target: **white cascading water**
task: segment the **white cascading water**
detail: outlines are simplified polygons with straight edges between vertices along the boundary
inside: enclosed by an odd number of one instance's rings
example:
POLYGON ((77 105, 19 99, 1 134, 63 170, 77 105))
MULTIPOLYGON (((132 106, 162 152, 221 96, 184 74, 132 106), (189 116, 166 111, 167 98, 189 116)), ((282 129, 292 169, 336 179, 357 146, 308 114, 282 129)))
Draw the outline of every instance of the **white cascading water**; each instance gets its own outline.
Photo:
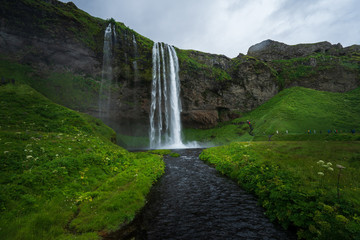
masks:
POLYGON ((179 68, 177 55, 175 49, 169 45, 161 43, 155 43, 153 47, 152 54, 153 69, 152 72, 152 88, 150 114, 150 148, 182 148, 186 147, 183 143, 181 137, 181 123, 180 118, 181 106, 180 97, 179 68))
POLYGON ((134 77, 134 82, 137 82, 138 80, 138 69, 137 60, 136 60, 138 56, 137 45, 136 38, 135 40, 135 36, 133 33, 133 40, 134 56, 135 60, 133 61, 134 77))
POLYGON ((103 120, 107 119, 109 116, 110 109, 111 89, 111 85, 113 77, 112 64, 112 60, 113 38, 113 32, 115 37, 115 32, 110 23, 105 31, 104 37, 103 56, 102 77, 99 95, 99 118, 103 120))

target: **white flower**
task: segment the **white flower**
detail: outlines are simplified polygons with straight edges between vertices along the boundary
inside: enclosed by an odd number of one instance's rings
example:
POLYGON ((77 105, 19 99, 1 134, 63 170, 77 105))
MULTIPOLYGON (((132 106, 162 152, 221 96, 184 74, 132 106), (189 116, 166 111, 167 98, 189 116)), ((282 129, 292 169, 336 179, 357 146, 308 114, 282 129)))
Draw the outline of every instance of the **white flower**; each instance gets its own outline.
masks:
POLYGON ((330 171, 334 171, 334 170, 332 167, 328 167, 329 172, 330 171))
POLYGON ((342 169, 346 168, 345 167, 339 164, 335 166, 337 166, 337 168, 342 169))
POLYGON ((69 151, 73 150, 71 149, 73 148, 68 148, 69 151))
POLYGON ((58 157, 60 155, 56 154, 55 156, 58 157))
POLYGON ((322 172, 318 172, 318 175, 323 176, 324 176, 324 173, 322 172))
POLYGON ((328 166, 332 166, 332 163, 330 162, 327 163, 328 166))
POLYGON ((317 164, 321 165, 319 164, 324 164, 324 161, 323 160, 319 160, 317 163, 317 164))
POLYGON ((4 155, 5 154, 9 153, 9 151, 4 151, 4 155))
POLYGON ((28 155, 27 154, 26 159, 30 159, 34 157, 30 155, 28 155))

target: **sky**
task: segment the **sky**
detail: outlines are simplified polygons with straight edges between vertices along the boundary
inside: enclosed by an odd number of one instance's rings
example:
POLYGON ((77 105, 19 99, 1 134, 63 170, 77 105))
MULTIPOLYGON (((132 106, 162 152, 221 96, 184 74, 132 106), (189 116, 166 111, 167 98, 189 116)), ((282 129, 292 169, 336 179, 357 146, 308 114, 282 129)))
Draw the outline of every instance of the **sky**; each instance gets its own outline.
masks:
POLYGON ((328 41, 333 44, 341 43, 344 47, 360 43, 360 0, 355 0, 71 0, 80 8, 93 16, 105 19, 114 18, 117 22, 122 22, 127 26, 142 35, 156 42, 164 42, 182 49, 192 49, 205 52, 225 55, 232 58, 236 57, 239 53, 246 54, 249 47, 264 40, 270 39, 292 45, 302 43, 312 43, 324 41, 328 41))

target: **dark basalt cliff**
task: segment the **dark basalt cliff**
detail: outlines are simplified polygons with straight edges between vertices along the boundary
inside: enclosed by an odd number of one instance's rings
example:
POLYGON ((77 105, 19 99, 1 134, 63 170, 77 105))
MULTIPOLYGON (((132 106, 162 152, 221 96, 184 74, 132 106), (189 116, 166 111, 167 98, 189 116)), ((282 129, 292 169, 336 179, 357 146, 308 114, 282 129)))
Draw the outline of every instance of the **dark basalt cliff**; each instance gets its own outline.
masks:
MULTIPOLYGON (((103 51, 104 31, 109 22, 114 24, 116 32, 113 50, 113 80, 110 118, 105 121, 119 132, 146 135, 149 122, 149 114, 151 95, 152 65, 152 50, 153 42, 118 22, 95 18, 80 10, 72 3, 64 3, 54 0, 3 0, 0 9, 0 59, 29 66, 42 82, 28 82, 35 88, 51 99, 68 107, 97 116, 98 106, 98 93, 100 87, 103 51), (70 76, 67 80, 46 81, 55 73, 70 76), (83 97, 68 96, 69 88, 73 88, 74 94, 83 97), (84 82, 79 89, 78 85, 80 80, 84 82), (63 82, 71 82, 67 85, 63 82)), ((180 68, 182 110, 182 122, 185 127, 206 128, 213 127, 219 122, 229 120, 255 108, 271 98, 284 88, 295 86, 302 86, 326 91, 343 92, 360 86, 360 45, 344 48, 339 44, 335 45, 325 42, 310 44, 302 44, 291 46, 270 40, 251 46, 247 54, 231 59, 221 55, 216 55, 190 50, 176 49, 178 55, 180 68)))

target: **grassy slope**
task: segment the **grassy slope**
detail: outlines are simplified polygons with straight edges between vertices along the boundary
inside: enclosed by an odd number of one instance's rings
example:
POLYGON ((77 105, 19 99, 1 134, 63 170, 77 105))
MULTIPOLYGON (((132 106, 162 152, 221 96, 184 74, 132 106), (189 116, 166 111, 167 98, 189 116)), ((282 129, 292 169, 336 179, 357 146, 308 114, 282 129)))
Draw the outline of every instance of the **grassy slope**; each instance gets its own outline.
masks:
POLYGON ((164 172, 164 164, 161 157, 146 153, 130 153, 114 144, 109 140, 116 135, 111 129, 102 124, 99 120, 73 111, 53 103, 26 85, 12 85, 0 86, 0 186, 0 235, 5 239, 64 239, 73 238, 75 233, 78 239, 98 239, 98 232, 104 233, 117 229, 122 224, 131 220, 135 214, 145 203, 145 197, 153 182, 164 172))
POLYGON ((15 79, 16 83, 24 83, 31 86, 39 92, 40 92, 48 98, 57 103, 72 109, 83 111, 96 110, 98 102, 98 94, 100 87, 100 81, 91 77, 85 77, 80 75, 76 75, 69 72, 61 72, 63 73, 51 72, 47 73, 43 72, 41 77, 31 66, 24 64, 20 64, 0 56, 0 77, 3 77, 7 82, 11 79, 15 79))
POLYGON ((287 129, 290 133, 306 133, 307 129, 326 132, 329 129, 336 129, 348 132, 354 128, 360 129, 360 123, 355 120, 360 119, 360 88, 347 93, 335 93, 319 91, 300 87, 294 87, 281 92, 270 100, 253 111, 247 114, 239 120, 243 121, 248 119, 254 123, 254 133, 257 135, 264 133, 274 133, 277 130, 284 133, 287 129))
POLYGON ((335 140, 343 138, 356 140, 357 135, 353 136, 351 134, 341 134, 340 137, 326 134, 328 129, 341 131, 348 133, 352 129, 356 129, 360 132, 360 88, 347 93, 335 93, 319 91, 300 87, 294 87, 282 91, 270 100, 251 112, 247 113, 242 117, 226 124, 221 125, 217 128, 206 130, 197 130, 193 129, 184 131, 187 139, 200 141, 209 140, 217 144, 223 144, 232 141, 247 140, 267 140, 267 135, 274 134, 278 130, 280 134, 272 137, 273 140, 312 140, 310 139, 319 140, 324 139, 331 140, 335 140), (248 128, 246 124, 235 127, 237 123, 245 122, 249 120, 253 123, 255 138, 251 137, 245 132, 248 128), (316 130, 318 134, 307 136, 307 130, 316 130), (284 134, 286 130, 290 131, 288 135, 284 134), (229 135, 223 135, 224 132, 229 132, 229 135), (232 131, 227 131, 232 127, 232 131), (242 137, 238 135, 244 134, 242 137), (321 130, 323 134, 320 135, 321 130))
POLYGON ((360 239, 360 179, 358 173, 360 169, 360 145, 356 142, 334 142, 318 141, 289 142, 281 141, 279 142, 266 142, 234 143, 224 146, 204 150, 200 158, 216 166, 216 169, 234 179, 246 189, 256 194, 270 219, 279 221, 285 227, 292 225, 297 227, 299 237, 309 239, 360 239), (339 186, 340 198, 337 197, 337 186, 339 170, 335 165, 340 164, 346 167, 342 172, 339 186), (323 160, 322 164, 317 162, 323 160))

